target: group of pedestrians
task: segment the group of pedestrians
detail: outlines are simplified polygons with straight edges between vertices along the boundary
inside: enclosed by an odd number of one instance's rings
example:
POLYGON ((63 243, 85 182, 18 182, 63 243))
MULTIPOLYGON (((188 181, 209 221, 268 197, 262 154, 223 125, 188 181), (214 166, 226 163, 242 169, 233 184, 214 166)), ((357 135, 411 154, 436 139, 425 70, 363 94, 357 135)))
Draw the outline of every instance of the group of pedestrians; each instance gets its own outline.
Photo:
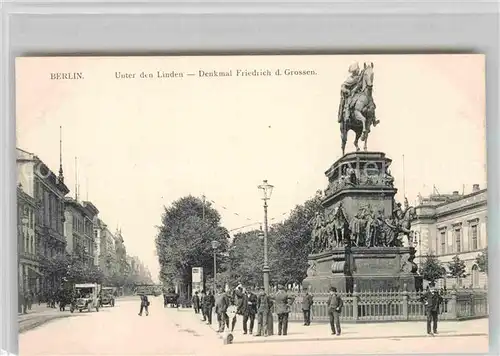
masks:
MULTIPOLYGON (((278 285, 276 293, 267 293, 263 287, 256 289, 246 288, 240 284, 231 291, 226 291, 221 288, 214 295, 210 292, 201 291, 201 299, 196 291, 192 300, 195 313, 202 312, 204 321, 208 324, 212 323, 211 317, 214 307, 218 325, 218 332, 221 333, 228 329, 233 332, 240 317, 242 322, 243 334, 250 334, 256 336, 269 336, 273 334, 273 311, 278 317, 278 335, 288 335, 288 318, 295 297, 288 292, 283 285, 278 285), (254 335, 255 323, 257 331, 254 335)), ((305 327, 311 324, 311 310, 313 303, 313 294, 306 293, 303 298, 302 303, 305 327)), ((332 299, 332 304, 340 311, 343 304, 339 296, 337 300, 332 299)), ((335 320, 340 334, 340 328, 338 315, 335 320)))

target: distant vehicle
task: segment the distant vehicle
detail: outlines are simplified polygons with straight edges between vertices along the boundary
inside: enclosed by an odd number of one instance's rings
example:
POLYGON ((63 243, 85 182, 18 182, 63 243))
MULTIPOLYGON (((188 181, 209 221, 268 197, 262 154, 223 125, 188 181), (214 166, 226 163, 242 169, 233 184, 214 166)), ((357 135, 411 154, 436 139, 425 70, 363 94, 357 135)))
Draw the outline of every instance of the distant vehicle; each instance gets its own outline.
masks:
POLYGON ((143 294, 147 295, 151 295, 156 297, 160 295, 161 295, 161 286, 155 285, 137 285, 134 292, 137 295, 143 294))
POLYGON ((169 304, 172 308, 173 307, 177 308, 179 303, 179 295, 174 291, 176 290, 169 290, 164 292, 164 305, 166 308, 169 304))
POLYGON ((114 298, 115 290, 117 288, 111 287, 104 287, 101 290, 100 306, 108 305, 112 307, 116 306, 115 305, 115 296, 114 298))
POLYGON ((70 311, 72 314, 75 310, 79 310, 79 312, 86 310, 90 313, 94 308, 96 312, 99 312, 100 303, 99 299, 100 285, 93 283, 88 283, 84 284, 75 284, 74 288, 75 298, 74 302, 71 304, 70 311))

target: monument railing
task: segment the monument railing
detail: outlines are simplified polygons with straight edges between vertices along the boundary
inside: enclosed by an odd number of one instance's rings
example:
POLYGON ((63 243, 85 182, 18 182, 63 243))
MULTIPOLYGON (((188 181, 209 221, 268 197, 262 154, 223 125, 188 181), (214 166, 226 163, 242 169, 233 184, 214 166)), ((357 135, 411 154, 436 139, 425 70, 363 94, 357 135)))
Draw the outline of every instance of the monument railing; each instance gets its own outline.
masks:
MULTIPOLYGON (((341 314, 341 320, 349 322, 409 321, 426 319, 425 308, 421 298, 423 293, 417 292, 401 292, 381 291, 379 292, 355 292, 351 294, 339 293, 344 305, 341 314)), ((488 304, 487 291, 483 290, 463 289, 465 290, 450 291, 442 295, 443 299, 438 316, 439 320, 463 320, 484 317, 488 317, 488 304)), ((322 321, 327 322, 329 319, 327 303, 328 299, 328 293, 313 293, 314 302, 311 311, 311 321, 322 321)), ((302 300, 304 294, 296 294, 295 299, 290 308, 289 321, 303 321, 302 300)))

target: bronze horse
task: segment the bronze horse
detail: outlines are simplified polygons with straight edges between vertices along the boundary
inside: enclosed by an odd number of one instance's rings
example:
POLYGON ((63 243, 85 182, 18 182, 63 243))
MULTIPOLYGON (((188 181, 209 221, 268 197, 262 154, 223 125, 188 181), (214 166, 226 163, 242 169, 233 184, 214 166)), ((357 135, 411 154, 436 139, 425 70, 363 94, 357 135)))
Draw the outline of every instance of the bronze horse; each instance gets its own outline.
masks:
POLYGON ((374 75, 373 68, 373 63, 365 63, 360 75, 360 89, 353 96, 349 104, 349 119, 347 120, 342 119, 340 126, 342 146, 342 154, 344 155, 349 130, 354 131, 355 135, 354 144, 357 151, 361 150, 358 145, 359 138, 364 142, 364 150, 367 151, 367 140, 371 125, 376 126, 378 122, 375 115, 376 106, 372 98, 373 80, 374 75))

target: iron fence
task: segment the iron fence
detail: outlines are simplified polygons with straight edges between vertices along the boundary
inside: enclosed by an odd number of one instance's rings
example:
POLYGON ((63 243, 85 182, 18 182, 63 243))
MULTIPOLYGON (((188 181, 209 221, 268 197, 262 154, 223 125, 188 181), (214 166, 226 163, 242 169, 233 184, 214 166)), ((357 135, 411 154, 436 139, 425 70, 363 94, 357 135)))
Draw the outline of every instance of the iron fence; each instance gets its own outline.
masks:
MULTIPOLYGON (((355 292, 351 294, 339 293, 344 305, 341 314, 341 320, 350 322, 409 321, 426 319, 425 307, 422 301, 422 293, 401 291, 397 292, 389 291, 367 292, 355 292)), ((439 320, 463 320, 488 316, 488 299, 486 290, 463 289, 450 291, 441 295, 443 299, 438 316, 439 320)), ((329 293, 312 293, 314 299, 311 311, 311 319, 315 321, 329 321, 327 302, 329 293)), ((304 294, 296 294, 294 301, 290 307, 289 321, 303 321, 302 300, 304 294)))

